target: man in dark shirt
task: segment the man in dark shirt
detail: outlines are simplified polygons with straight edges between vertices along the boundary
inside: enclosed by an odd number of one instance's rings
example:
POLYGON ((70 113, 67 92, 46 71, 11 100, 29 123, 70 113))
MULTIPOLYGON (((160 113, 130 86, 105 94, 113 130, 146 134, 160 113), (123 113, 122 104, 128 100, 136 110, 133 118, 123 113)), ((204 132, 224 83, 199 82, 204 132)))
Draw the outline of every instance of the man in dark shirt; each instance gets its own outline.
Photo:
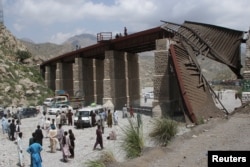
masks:
POLYGON ((36 142, 40 144, 42 147, 42 143, 43 137, 44 137, 41 129, 40 130, 40 125, 38 125, 36 130, 35 133, 35 138, 36 142))
POLYGON ((10 138, 13 142, 15 139, 15 137, 14 137, 16 129, 15 120, 13 119, 10 125, 10 138))
POLYGON ((93 150, 95 150, 97 145, 100 144, 102 150, 103 148, 103 141, 101 127, 99 124, 96 131, 96 142, 94 146, 93 150))

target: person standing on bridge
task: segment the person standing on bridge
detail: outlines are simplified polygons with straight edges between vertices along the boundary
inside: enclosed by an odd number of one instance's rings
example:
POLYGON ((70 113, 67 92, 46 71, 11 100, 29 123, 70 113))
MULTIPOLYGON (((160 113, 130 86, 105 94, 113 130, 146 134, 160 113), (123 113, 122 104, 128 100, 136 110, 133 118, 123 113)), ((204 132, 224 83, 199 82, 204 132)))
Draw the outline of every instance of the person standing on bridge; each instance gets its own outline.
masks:
POLYGON ((129 35, 127 33, 127 29, 128 28, 124 27, 124 36, 125 36, 129 35))

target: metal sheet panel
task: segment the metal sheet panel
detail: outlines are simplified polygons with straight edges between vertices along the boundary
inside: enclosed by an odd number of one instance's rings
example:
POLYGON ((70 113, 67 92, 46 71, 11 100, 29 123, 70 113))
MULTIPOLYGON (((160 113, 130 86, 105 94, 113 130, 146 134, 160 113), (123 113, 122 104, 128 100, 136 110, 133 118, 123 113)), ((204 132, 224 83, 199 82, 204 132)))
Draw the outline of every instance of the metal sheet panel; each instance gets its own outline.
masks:
POLYGON ((172 58, 174 67, 177 77, 184 103, 186 108, 186 112, 189 118, 193 122, 197 124, 200 119, 204 119, 212 117, 222 116, 223 114, 215 105, 213 100, 211 91, 208 84, 204 80, 204 79, 201 75, 199 67, 195 63, 190 56, 184 47, 180 45, 171 45, 170 49, 170 53, 172 58))
POLYGON ((207 24, 185 21, 185 23, 181 25, 173 23, 167 22, 161 27, 166 30, 175 33, 180 36, 180 40, 185 40, 191 47, 192 45, 193 50, 197 52, 196 54, 201 54, 222 63, 227 65, 238 77, 238 78, 242 78, 240 71, 242 67, 241 63, 240 48, 240 44, 241 44, 244 32, 221 27, 207 24))

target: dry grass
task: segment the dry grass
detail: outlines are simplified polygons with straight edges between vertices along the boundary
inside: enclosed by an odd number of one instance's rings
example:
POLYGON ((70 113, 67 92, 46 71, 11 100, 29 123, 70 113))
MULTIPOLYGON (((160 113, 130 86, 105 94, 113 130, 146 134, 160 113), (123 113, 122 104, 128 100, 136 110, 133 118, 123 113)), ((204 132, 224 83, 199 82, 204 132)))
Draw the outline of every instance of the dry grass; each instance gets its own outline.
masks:
POLYGON ((105 167, 110 164, 114 162, 116 162, 116 160, 112 152, 110 151, 103 151, 105 152, 101 152, 100 158, 96 160, 93 160, 86 162, 87 167, 105 167))
POLYGON ((140 156, 142 151, 144 147, 144 143, 142 130, 142 126, 138 127, 138 124, 137 119, 128 119, 129 123, 130 124, 121 130, 123 130, 124 136, 122 140, 122 144, 121 147, 125 150, 127 158, 134 158, 140 156))
POLYGON ((174 137, 177 132, 177 125, 179 125, 175 121, 168 118, 154 118, 152 122, 153 126, 151 132, 149 134, 150 137, 154 140, 156 144, 158 144, 162 146, 166 146, 170 140, 174 137))

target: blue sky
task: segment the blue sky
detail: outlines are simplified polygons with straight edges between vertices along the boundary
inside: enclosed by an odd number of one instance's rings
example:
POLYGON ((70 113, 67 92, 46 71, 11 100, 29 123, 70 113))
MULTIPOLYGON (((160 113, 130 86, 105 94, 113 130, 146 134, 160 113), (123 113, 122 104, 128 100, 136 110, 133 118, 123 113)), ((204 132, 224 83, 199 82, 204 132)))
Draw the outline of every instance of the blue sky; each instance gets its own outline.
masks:
POLYGON ((30 39, 36 43, 50 42, 60 44, 70 37, 84 33, 89 33, 95 35, 100 32, 113 32, 113 34, 123 31, 125 25, 129 33, 136 32, 162 25, 162 20, 178 23, 183 23, 185 20, 212 24, 239 30, 248 31, 250 26, 250 5, 249 0, 2 0, 4 13, 4 23, 8 30, 18 38, 26 38, 30 39))

